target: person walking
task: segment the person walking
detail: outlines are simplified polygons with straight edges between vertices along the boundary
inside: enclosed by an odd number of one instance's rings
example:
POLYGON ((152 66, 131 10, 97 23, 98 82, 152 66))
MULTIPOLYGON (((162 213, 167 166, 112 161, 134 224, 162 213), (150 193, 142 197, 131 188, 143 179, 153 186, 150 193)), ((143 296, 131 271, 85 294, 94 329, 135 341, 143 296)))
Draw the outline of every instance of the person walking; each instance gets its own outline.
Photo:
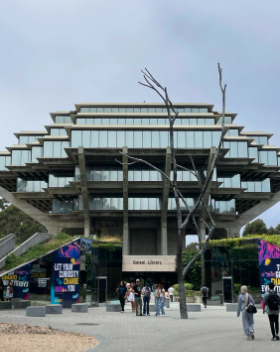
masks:
POLYGON ((156 312, 155 316, 160 316, 160 293, 159 286, 160 285, 156 284, 154 286, 154 291, 153 291, 155 298, 155 308, 156 312))
POLYGON ((6 288, 6 301, 11 301, 11 300, 13 297, 13 284, 11 280, 9 280, 8 285, 6 288))
POLYGON ((251 295, 248 293, 248 289, 245 285, 241 287, 241 292, 238 298, 237 317, 241 316, 240 315, 240 312, 242 312, 242 320, 244 333, 248 340, 253 340, 254 338, 254 322, 253 313, 248 313, 245 308, 251 303, 255 304, 255 302, 251 295))
POLYGON ((267 313, 269 318, 270 326, 272 334, 272 339, 270 340, 274 341, 279 340, 279 313, 280 295, 276 292, 274 290, 274 283, 270 282, 268 286, 269 286, 269 291, 265 292, 263 299, 263 314, 267 313))
POLYGON ((207 301, 209 289, 204 283, 203 287, 201 287, 201 290, 200 290, 202 294, 202 299, 204 306, 204 308, 207 308, 207 301))
POLYGON ((165 291, 164 287, 160 284, 159 286, 160 292, 160 304, 161 316, 165 316, 164 304, 165 302, 165 291))
POLYGON ((170 301, 173 302, 173 298, 174 292, 175 291, 172 285, 171 285, 169 289, 168 288, 168 292, 170 299, 170 301))
POLYGON ((135 296, 132 288, 134 284, 135 283, 131 283, 128 287, 128 292, 127 297, 128 295, 128 301, 131 303, 132 313, 135 313, 135 296))
POLYGON ((147 282, 146 284, 142 291, 143 297, 143 315, 145 316, 147 311, 147 316, 150 316, 149 307, 150 298, 151 294, 151 290, 147 282))
POLYGON ((125 300, 127 291, 126 285, 125 285, 124 281, 121 281, 116 291, 119 295, 119 299, 121 306, 121 313, 124 313, 125 300))
POLYGON ((135 295, 136 312, 136 316, 143 316, 142 311, 142 302, 141 291, 140 280, 138 279, 137 278, 136 283, 133 287, 133 291, 135 295))
POLYGON ((4 290, 4 284, 2 278, 0 278, 0 297, 1 301, 4 301, 4 296, 3 298, 4 290))

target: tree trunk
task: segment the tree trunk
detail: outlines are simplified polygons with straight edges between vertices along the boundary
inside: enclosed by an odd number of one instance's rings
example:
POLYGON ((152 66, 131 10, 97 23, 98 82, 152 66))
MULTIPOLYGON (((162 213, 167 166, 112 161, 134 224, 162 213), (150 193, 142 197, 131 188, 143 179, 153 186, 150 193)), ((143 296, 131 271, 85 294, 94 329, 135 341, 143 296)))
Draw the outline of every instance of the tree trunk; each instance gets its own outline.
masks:
POLYGON ((183 269, 182 262, 183 238, 182 234, 183 230, 179 228, 178 229, 178 244, 177 263, 177 267, 178 287, 180 303, 180 313, 181 319, 188 319, 188 316, 186 302, 186 296, 184 282, 183 269))

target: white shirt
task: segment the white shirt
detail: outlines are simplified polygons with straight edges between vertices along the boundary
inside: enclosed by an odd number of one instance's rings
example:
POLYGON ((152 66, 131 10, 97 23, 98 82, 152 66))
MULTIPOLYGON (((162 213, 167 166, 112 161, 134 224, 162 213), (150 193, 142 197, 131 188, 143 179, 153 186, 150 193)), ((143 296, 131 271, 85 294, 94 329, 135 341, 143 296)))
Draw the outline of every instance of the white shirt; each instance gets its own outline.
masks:
POLYGON ((173 287, 170 287, 168 290, 169 295, 174 295, 174 291, 175 291, 173 287))

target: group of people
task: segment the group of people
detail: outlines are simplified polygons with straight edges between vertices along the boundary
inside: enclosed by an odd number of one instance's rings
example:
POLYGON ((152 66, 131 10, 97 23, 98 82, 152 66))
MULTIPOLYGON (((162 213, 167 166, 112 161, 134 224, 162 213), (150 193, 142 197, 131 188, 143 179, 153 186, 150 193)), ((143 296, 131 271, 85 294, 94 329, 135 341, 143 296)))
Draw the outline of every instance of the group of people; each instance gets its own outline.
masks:
POLYGON ((150 316, 150 303, 151 295, 153 294, 155 298, 155 302, 156 316, 165 316, 165 311, 164 307, 165 301, 168 296, 173 303, 173 298, 174 290, 172 286, 168 289, 168 294, 166 294, 164 287, 160 284, 155 284, 152 288, 148 282, 146 282, 144 287, 141 287, 139 278, 135 283, 132 282, 127 284, 123 281, 120 282, 116 291, 118 293, 121 306, 121 313, 123 313, 126 299, 131 303, 132 313, 136 313, 136 316, 150 316))
POLYGON ((5 287, 3 281, 1 277, 0 279, 0 299, 1 301, 11 301, 11 300, 13 297, 13 284, 11 280, 8 281, 8 283, 7 287, 5 287), (4 291, 5 293, 5 300, 4 299, 4 291))
MULTIPOLYGON (((263 314, 267 313, 269 320, 272 336, 272 341, 276 341, 279 340, 279 314, 280 298, 280 294, 274 291, 275 284, 270 281, 269 285, 269 290, 264 294, 263 301, 263 314)), ((253 340, 255 337, 254 320, 253 313, 248 312, 248 308, 250 305, 255 305, 255 302, 251 295, 248 292, 247 286, 241 286, 241 292, 238 299, 237 316, 239 317, 242 311, 242 320, 244 333, 248 340, 253 340)))

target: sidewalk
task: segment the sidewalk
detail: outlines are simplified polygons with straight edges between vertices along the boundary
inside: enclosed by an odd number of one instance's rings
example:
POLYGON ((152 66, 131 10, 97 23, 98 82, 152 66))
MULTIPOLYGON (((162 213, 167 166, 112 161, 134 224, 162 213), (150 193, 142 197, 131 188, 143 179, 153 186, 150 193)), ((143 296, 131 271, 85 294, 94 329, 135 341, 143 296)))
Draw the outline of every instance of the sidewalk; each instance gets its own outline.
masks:
POLYGON ((136 351, 140 352, 149 350, 167 352, 172 351, 176 352, 185 351, 195 352, 206 351, 225 352, 247 351, 252 349, 256 351, 266 350, 279 351, 280 347, 280 341, 270 342, 271 335, 267 316, 259 309, 255 317, 256 336, 254 341, 247 341, 243 334, 241 317, 237 318, 235 312, 226 312, 224 307, 217 307, 213 306, 198 312, 189 313, 189 320, 179 320, 179 303, 172 303, 170 309, 166 309, 166 317, 149 316, 137 317, 131 313, 127 303, 125 313, 107 313, 104 307, 96 308, 90 308, 88 313, 73 313, 68 309, 63 310, 63 315, 49 315, 44 318, 36 318, 26 317, 25 310, 1 311, 0 322, 25 324, 45 326, 49 325, 55 328, 92 335, 101 340, 101 344, 93 351, 116 352, 136 351), (94 324, 92 325, 76 325, 78 324, 94 324))

